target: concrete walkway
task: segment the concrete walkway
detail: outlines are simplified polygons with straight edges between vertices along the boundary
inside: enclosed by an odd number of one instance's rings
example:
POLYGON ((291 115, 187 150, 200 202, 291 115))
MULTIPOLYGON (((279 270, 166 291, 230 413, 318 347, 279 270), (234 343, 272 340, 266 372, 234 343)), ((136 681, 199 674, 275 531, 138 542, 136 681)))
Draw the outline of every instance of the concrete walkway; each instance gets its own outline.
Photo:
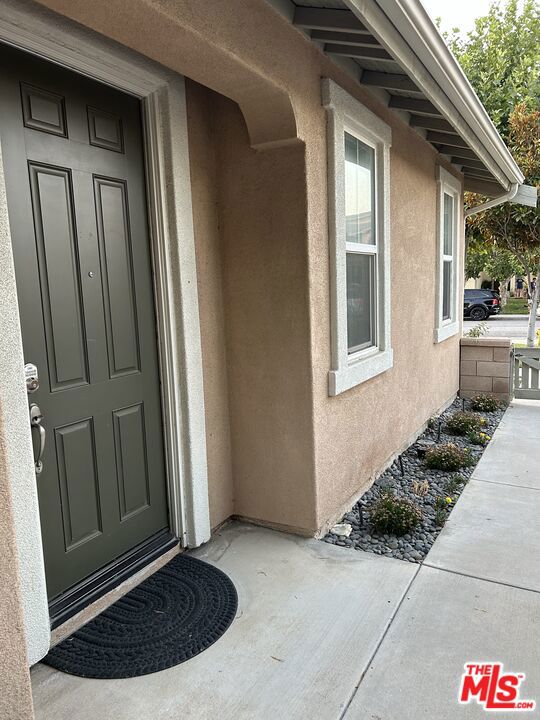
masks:
MULTIPOLYGON (((527 673, 520 696, 540 702, 540 483, 537 467, 540 454, 540 402, 513 402, 423 567, 246 525, 229 526, 195 554, 220 567, 232 577, 240 594, 237 620, 216 644, 191 661, 165 671, 135 679, 102 681, 68 676, 41 665, 33 669, 34 700, 37 720, 166 720, 306 720, 449 720, 485 718, 487 714, 479 705, 460 706, 456 699, 465 662, 501 661, 508 670, 527 673)), ((537 717, 538 710, 523 717, 537 717)))
POLYGON ((248 525, 231 525, 220 532, 195 555, 218 566, 233 578, 239 594, 239 608, 236 620, 222 638, 196 658, 165 671, 133 679, 113 680, 93 680, 66 675, 41 664, 32 671, 36 719, 41 720, 306 720, 341 717, 419 566, 333 546, 316 540, 309 540, 248 525))
MULTIPOLYGON (((486 717, 491 715, 476 703, 461 707, 457 702, 461 676, 465 662, 500 661, 508 670, 527 674, 520 693, 523 699, 533 699, 540 703, 540 548, 540 402, 522 400, 512 402, 449 519, 412 584, 357 691, 345 716, 345 720, 454 720, 486 717)), ((520 713, 524 717, 538 718, 538 710, 520 713)), ((502 719, 516 713, 494 713, 502 719)))

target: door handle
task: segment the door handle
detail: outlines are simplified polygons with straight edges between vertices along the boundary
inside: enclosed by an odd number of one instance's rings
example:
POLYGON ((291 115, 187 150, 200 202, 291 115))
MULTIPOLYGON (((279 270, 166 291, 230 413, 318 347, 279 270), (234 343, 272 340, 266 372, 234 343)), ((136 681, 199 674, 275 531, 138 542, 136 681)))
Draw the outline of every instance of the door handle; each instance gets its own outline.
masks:
POLYGON ((35 462, 35 469, 36 475, 41 474, 43 467, 42 459, 46 442, 46 431, 43 425, 42 426, 43 415, 38 405, 34 403, 30 405, 30 420, 31 428, 37 428, 39 432, 39 438, 40 442, 39 447, 38 456, 35 462))

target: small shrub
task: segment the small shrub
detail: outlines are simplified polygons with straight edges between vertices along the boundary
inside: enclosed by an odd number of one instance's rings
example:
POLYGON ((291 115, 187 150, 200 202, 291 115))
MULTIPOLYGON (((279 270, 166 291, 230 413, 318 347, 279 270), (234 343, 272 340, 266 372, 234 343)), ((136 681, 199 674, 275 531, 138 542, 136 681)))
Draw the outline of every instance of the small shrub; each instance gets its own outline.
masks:
POLYGON ((453 494, 457 492, 461 486, 466 482, 462 475, 456 474, 445 483, 446 490, 449 494, 453 494))
POLYGON ((469 466, 472 462, 470 451, 467 449, 462 449, 452 443, 447 443, 430 448, 426 453, 425 460, 426 465, 430 468, 446 471, 454 471, 469 466))
POLYGON ((442 510, 446 511, 448 507, 453 502, 451 497, 448 496, 444 497, 437 497, 434 504, 434 507, 436 511, 442 510))
POLYGON ((462 411, 458 411, 449 418, 446 423, 446 428, 451 434, 463 436, 469 433, 477 431, 486 424, 486 420, 480 416, 474 413, 462 411))
POLYGON ((434 519, 435 523, 439 526, 441 526, 445 524, 447 517, 447 515, 446 510, 440 509, 435 511, 434 519))
POLYGON ((437 525, 442 526, 446 521, 448 513, 448 509, 453 502, 452 497, 446 496, 448 497, 437 497, 434 504, 434 508, 435 512, 434 516, 434 520, 437 525))
POLYGON ((498 399, 492 396, 480 394, 472 398, 471 402, 471 406, 473 410, 480 412, 494 412, 500 408, 502 404, 498 399))
POLYGON ((386 493, 375 503, 370 512, 370 520, 374 527, 381 533, 390 533, 399 536, 404 535, 421 521, 422 517, 421 510, 412 502, 405 498, 400 498, 395 496, 390 493, 386 493))
POLYGON ((428 480, 420 481, 416 479, 412 481, 412 489, 414 493, 420 497, 425 497, 428 493, 430 488, 428 480))
POLYGON ((473 444, 483 446, 487 445, 491 438, 487 433, 474 431, 468 433, 467 436, 468 440, 473 444))
POLYGON ((484 336, 488 331, 488 324, 485 322, 481 322, 476 325, 467 332, 465 336, 474 338, 478 338, 484 336))

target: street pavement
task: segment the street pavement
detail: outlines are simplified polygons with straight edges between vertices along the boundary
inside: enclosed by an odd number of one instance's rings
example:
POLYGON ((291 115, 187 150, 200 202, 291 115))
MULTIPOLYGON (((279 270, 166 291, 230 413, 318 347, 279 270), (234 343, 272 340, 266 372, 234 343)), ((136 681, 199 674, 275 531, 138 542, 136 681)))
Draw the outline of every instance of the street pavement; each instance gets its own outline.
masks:
MULTIPOLYGON (((528 316, 524 315, 504 315, 489 318, 486 322, 487 331, 486 336, 497 337, 508 337, 519 342, 525 342, 527 334, 528 324, 528 316)), ((480 323, 468 320, 464 320, 463 325, 463 333, 465 334, 472 328, 480 323)), ((536 328, 540 330, 540 318, 536 323, 536 328)))

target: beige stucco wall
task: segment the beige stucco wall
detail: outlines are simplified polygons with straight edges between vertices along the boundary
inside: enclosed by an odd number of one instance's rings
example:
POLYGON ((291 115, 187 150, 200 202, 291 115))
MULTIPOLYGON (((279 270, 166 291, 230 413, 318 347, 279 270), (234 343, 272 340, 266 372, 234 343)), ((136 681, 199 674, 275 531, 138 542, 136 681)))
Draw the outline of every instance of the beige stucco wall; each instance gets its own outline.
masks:
MULTIPOLYGON (((317 94, 313 96, 312 132, 306 145, 312 152, 308 155, 301 144, 256 154, 251 148, 240 110, 224 98, 204 107, 213 120, 214 131, 206 147, 214 141, 217 171, 205 181, 218 187, 218 221, 221 239, 222 292, 214 295, 216 313, 225 307, 228 382, 235 514, 273 524, 315 531, 366 487, 383 465, 457 389, 459 359, 456 337, 436 345, 433 340, 436 269, 436 154, 419 136, 387 112, 384 117, 394 127, 391 163, 392 279, 392 334, 394 369, 334 399, 327 396, 327 373, 330 366, 328 260, 325 169, 326 129, 317 94)), ((210 305, 200 302, 203 339, 215 322, 210 305)), ((206 387, 209 420, 221 400, 206 387)), ((210 473, 218 472, 224 457, 209 458, 210 473)), ((188 94, 188 104, 203 103, 204 92, 197 97, 188 94)), ((195 213, 195 227, 207 221, 195 213)), ((204 286, 208 279, 201 275, 199 285, 204 286)), ((200 167, 191 169, 199 177, 200 167)), ((211 351, 220 352, 221 343, 211 351)))
POLYGON ((359 492, 386 460, 457 389, 459 357, 457 337, 437 345, 433 343, 435 270, 436 153, 425 141, 318 50, 263 0, 245 0, 235 3, 191 3, 174 0, 132 0, 128 3, 111 3, 106 0, 42 0, 44 4, 231 98, 227 100, 191 85, 189 90, 190 146, 203 347, 211 512, 214 526, 230 512, 261 521, 313 532, 359 492), (392 336, 395 362, 392 370, 334 399, 327 396, 327 374, 330 362, 326 164, 326 117, 320 101, 320 78, 328 75, 390 124, 393 132, 391 159, 392 279, 392 336), (295 139, 303 141, 256 152, 251 146, 295 139))
POLYGON ((22 603, 18 569, 18 563, 11 498, 9 485, 5 480, 7 472, 6 461, 6 447, 3 439, 4 435, 0 426, 0 545, 2 549, 0 556, 0 718, 7 720, 31 720, 33 716, 32 701, 24 629, 22 603))
POLYGON ((314 461, 312 431, 311 378, 309 337, 308 258, 305 194, 305 162, 303 145, 297 144, 260 152, 251 150, 244 122, 238 108, 224 98, 216 111, 219 115, 218 182, 220 193, 220 223, 223 246, 223 267, 234 488, 234 511, 236 515, 286 527, 306 529, 314 527, 314 461))

